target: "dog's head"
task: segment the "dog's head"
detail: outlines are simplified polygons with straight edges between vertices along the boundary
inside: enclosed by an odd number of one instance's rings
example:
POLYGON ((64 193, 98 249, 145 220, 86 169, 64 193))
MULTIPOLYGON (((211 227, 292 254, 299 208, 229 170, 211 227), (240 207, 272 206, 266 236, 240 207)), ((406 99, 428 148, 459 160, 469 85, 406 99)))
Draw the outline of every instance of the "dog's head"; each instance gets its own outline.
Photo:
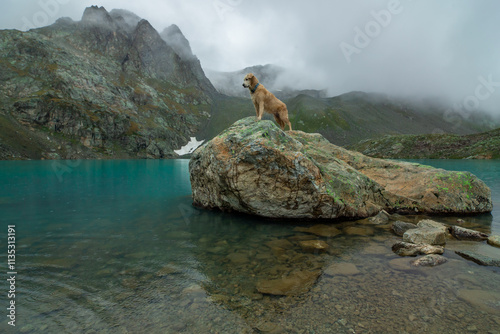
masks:
POLYGON ((254 75, 253 73, 248 73, 245 77, 243 83, 243 87, 248 88, 254 87, 258 82, 258 80, 254 75))

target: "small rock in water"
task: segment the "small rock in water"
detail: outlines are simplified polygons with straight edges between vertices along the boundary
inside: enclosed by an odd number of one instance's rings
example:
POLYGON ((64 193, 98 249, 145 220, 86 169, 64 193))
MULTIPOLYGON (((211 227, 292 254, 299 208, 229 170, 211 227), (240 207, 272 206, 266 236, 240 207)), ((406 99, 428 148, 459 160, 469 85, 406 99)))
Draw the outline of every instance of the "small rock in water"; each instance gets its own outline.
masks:
POLYGON ((373 228, 369 227, 350 226, 343 229, 343 232, 348 235, 349 235, 370 236, 374 234, 374 232, 373 228))
POLYGON ((299 271, 278 279, 268 280, 262 280, 257 283, 257 288, 258 292, 265 294, 278 295, 296 295, 307 292, 310 288, 316 281, 320 274, 320 271, 299 271))
POLYGON ((500 259, 496 259, 470 251, 455 251, 455 253, 468 260, 470 260, 480 265, 489 266, 495 266, 500 267, 500 259))
POLYGON ((440 246, 435 246, 424 244, 415 244, 404 242, 396 242, 392 247, 393 252, 401 256, 413 256, 425 254, 444 254, 444 248, 440 246))
POLYGON ((299 241, 299 246, 306 252, 323 252, 327 250, 328 250, 329 246, 325 241, 321 240, 307 240, 303 241, 299 241))
POLYGON ((458 298, 467 302, 474 306, 478 307, 484 311, 500 316, 500 293, 491 291, 483 290, 459 290, 457 296, 458 298))
POLYGON ((309 233, 319 236, 324 237, 333 237, 337 235, 342 233, 340 230, 332 226, 322 224, 318 224, 307 228, 303 227, 297 227, 293 230, 295 231, 309 233))
POLYGON ((233 263, 237 264, 241 264, 249 262, 248 256, 242 253, 232 253, 228 255, 227 254, 227 258, 233 263))
POLYGON ((399 236, 403 236, 404 234, 407 230, 416 228, 418 227, 414 224, 406 222, 400 221, 396 221, 392 224, 391 229, 393 232, 394 233, 399 236))
POLYGON ((159 277, 167 276, 168 275, 178 273, 180 272, 180 270, 168 265, 166 266, 165 266, 156 272, 156 275, 159 277))
POLYGON ((454 225, 449 228, 451 234, 457 239, 461 240, 478 241, 482 241, 488 239, 488 235, 484 233, 469 229, 468 229, 454 225))
POLYGON ((444 263, 448 261, 447 260, 444 256, 435 254, 431 254, 422 257, 411 262, 412 266, 429 266, 433 267, 444 263))
POLYGON ((489 237, 487 241, 488 243, 489 244, 493 246, 500 247, 500 236, 496 235, 493 235, 489 237))
POLYGON ((339 275, 347 276, 356 275, 360 273, 359 269, 353 264, 351 263, 342 262, 338 263, 335 263, 331 265, 325 269, 324 273, 330 276, 334 276, 339 275))
POLYGON ((439 229, 446 233, 448 233, 448 227, 444 224, 428 219, 424 219, 426 220, 421 220, 417 225, 417 227, 422 228, 434 228, 439 229))
POLYGON ((372 224, 379 225, 386 224, 389 220, 390 214, 384 210, 381 210, 376 216, 369 218, 369 220, 372 224))
POLYGON ((446 243, 446 233, 442 229, 427 227, 419 227, 419 228, 407 230, 403 235, 403 241, 418 244, 443 245, 446 243))
POLYGON ((275 239, 265 243, 266 245, 267 246, 272 249, 275 248, 289 249, 293 248, 293 244, 289 241, 286 239, 275 239))

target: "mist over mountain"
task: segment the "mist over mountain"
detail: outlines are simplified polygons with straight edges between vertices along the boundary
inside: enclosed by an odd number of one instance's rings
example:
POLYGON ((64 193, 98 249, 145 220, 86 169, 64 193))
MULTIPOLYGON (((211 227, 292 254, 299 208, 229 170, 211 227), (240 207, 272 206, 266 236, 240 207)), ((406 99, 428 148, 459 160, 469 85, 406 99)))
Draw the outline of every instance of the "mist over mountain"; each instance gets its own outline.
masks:
POLYGON ((294 97, 298 95, 303 94, 319 98, 326 97, 327 93, 326 89, 322 90, 308 89, 302 89, 294 86, 294 82, 286 79, 291 75, 289 70, 279 66, 271 64, 265 65, 257 65, 245 68, 241 70, 230 72, 223 72, 211 70, 206 71, 207 76, 218 91, 226 95, 246 98, 250 97, 248 89, 243 89, 242 84, 244 76, 248 73, 254 73, 261 83, 280 99, 285 99, 294 97))
POLYGON ((86 8, 79 22, 69 18, 60 18, 52 25, 23 32, 15 30, 0 30, 0 159, 146 158, 171 158, 179 156, 174 152, 196 137, 198 141, 209 140, 239 119, 255 114, 248 90, 241 87, 242 79, 247 72, 254 72, 265 86, 286 103, 294 129, 320 133, 336 145, 352 145, 361 140, 379 137, 388 134, 410 134, 441 133, 468 134, 492 129, 500 124, 498 120, 482 112, 454 108, 445 101, 399 99, 387 95, 353 92, 329 98, 324 90, 304 89, 293 80, 294 73, 284 67, 273 65, 259 65, 232 72, 208 71, 208 79, 199 60, 193 53, 190 43, 176 24, 171 24, 160 33, 146 20, 127 10, 115 9, 109 12, 103 7, 94 6, 86 8))

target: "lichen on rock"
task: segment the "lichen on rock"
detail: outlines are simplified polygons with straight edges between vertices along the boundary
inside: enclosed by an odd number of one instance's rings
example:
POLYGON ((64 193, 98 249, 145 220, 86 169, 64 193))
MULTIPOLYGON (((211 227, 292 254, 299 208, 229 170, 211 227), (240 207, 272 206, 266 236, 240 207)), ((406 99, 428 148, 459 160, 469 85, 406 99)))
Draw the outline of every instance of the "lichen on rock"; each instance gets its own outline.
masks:
POLYGON ((350 151, 332 144, 319 134, 310 134, 299 131, 283 132, 271 121, 255 121, 255 117, 248 117, 237 122, 193 153, 189 165, 194 204, 206 208, 216 208, 227 211, 234 211, 274 218, 363 218, 373 216, 381 211, 408 213, 478 213, 492 211, 491 190, 480 180, 470 173, 452 172, 412 163, 391 161, 366 157, 359 153, 350 151))

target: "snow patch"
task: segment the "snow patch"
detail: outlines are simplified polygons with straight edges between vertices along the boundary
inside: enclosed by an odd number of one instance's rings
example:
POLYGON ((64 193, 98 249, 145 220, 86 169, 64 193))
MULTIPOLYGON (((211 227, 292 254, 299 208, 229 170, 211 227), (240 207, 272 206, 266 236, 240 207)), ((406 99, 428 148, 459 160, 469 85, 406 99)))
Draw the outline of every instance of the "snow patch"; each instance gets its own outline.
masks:
POLYGON ((205 140, 197 141, 196 137, 190 137, 190 141, 184 146, 179 149, 180 150, 174 150, 175 153, 181 156, 181 155, 190 154, 195 151, 198 147, 202 145, 205 140))

